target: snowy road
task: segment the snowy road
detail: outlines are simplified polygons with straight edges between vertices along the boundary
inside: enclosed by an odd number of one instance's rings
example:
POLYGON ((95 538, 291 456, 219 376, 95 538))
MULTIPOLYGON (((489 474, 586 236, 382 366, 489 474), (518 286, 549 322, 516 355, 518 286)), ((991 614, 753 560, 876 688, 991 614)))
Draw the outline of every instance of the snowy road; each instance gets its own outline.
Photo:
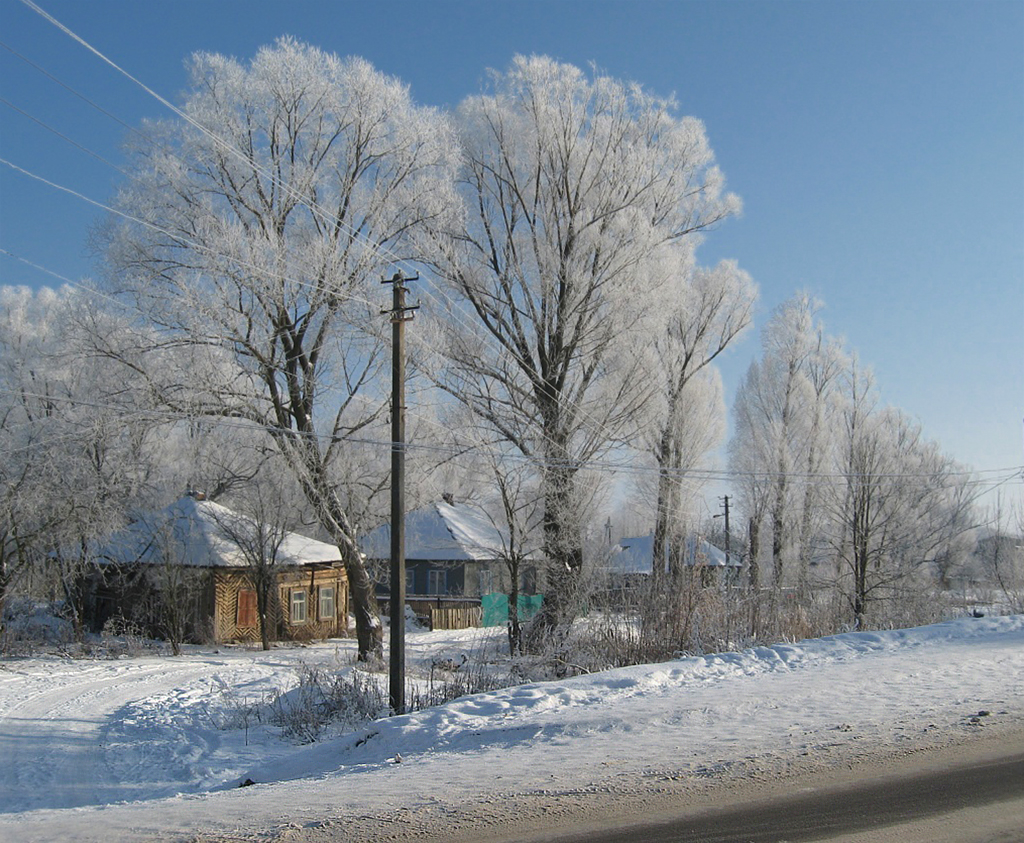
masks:
POLYGON ((255 756, 239 750, 237 730, 224 730, 225 693, 241 694, 253 686, 262 694, 292 680, 297 656, 252 658, 254 654, 243 651, 183 658, 149 657, 104 661, 57 659, 16 659, 0 663, 0 809, 4 813, 67 808, 151 799, 211 789, 233 775, 235 765, 251 764, 255 756))
MULTIPOLYGON (((165 783, 166 763, 129 765, 121 754, 113 733, 124 725, 117 714, 133 703, 161 695, 210 675, 215 668, 208 664, 179 664, 167 659, 118 662, 112 667, 106 664, 59 663, 19 670, 17 663, 7 664, 0 674, 0 784, 7 811, 24 811, 36 808, 65 808, 106 803, 177 793, 182 783, 165 783)), ((192 747, 164 747, 165 750, 192 751, 192 747)))
MULTIPOLYGON (((1024 735, 1024 617, 961 620, 913 630, 853 634, 630 668, 465 697, 440 707, 384 720, 311 746, 291 745, 272 724, 238 721, 239 706, 295 682, 295 667, 312 662, 351 670, 351 641, 274 651, 194 650, 180 658, 142 658, 116 661, 12 660, 0 664, 0 840, 12 841, 184 840, 300 841, 414 839, 479 840, 505 833, 512 840, 555 825, 573 827, 602 815, 649 816, 667 803, 704 798, 714 790, 739 784, 766 787, 809 773, 827 777, 874 760, 887 760, 998 735, 1024 735), (237 788, 247 778, 257 786, 237 788)), ((417 633, 410 638, 411 666, 474 649, 474 633, 417 633)))

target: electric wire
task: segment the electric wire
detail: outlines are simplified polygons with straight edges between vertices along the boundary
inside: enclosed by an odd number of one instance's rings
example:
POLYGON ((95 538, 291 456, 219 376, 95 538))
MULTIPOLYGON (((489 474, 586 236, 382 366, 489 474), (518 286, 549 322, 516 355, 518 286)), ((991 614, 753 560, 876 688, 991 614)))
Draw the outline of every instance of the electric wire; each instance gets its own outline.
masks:
MULTIPOLYGON (((219 145, 235 155, 242 155, 241 151, 195 121, 164 98, 129 73, 47 13, 30 0, 21 0, 24 4, 43 17, 110 66, 140 87, 159 102, 219 145)), ((62 186, 29 172, 6 160, 0 159, 4 163, 25 174, 55 188, 69 193, 95 206, 118 214, 131 221, 151 227, 179 241, 180 236, 138 219, 91 199, 76 191, 62 186)), ((743 477, 770 478, 776 476, 769 472, 748 473, 732 471, 682 469, 677 473, 691 477, 701 477, 705 480, 719 480, 743 477)), ((123 170, 54 129, 4 100, 6 104, 48 129, 83 151, 97 158, 125 175, 123 170)), ((132 128, 76 92, 72 89, 4 44, 3 46, 29 63, 73 93, 84 99, 103 113, 130 129, 132 128)), ((603 461, 599 463, 588 462, 587 467, 606 471, 609 467, 617 471, 637 471, 637 465, 624 465, 620 462, 608 464, 603 461)), ((398 265, 402 265, 393 252, 379 244, 364 241, 364 245, 380 256, 398 265)), ((441 288, 431 285, 438 290, 439 295, 426 290, 425 294, 440 304, 454 304, 441 288)), ((324 210, 300 197, 300 201, 313 213, 319 213, 324 220, 328 219, 324 210)), ((841 475, 802 475, 791 473, 786 477, 807 480, 818 478, 833 478, 841 475)), ((188 243, 190 247, 205 251, 210 254, 235 260, 233 257, 214 252, 196 243, 188 243)), ((262 171, 264 175, 272 179, 284 190, 294 192, 290 186, 280 183, 272 174, 262 171)), ((448 311, 459 314, 454 318, 462 319, 465 327, 472 329, 456 307, 448 311)), ((666 473, 666 469, 647 467, 641 470, 650 473, 666 473)), ((1020 469, 993 469, 989 472, 1013 471, 1019 473, 1020 469)), ((31 266, 42 268, 23 258, 16 258, 31 266)), ((373 444, 386 444, 390 447, 391 443, 374 440, 373 444)), ((911 477, 916 475, 887 475, 891 477, 911 477)), ((296 279, 285 279, 294 283, 303 284, 296 279)), ((358 237, 360 233, 351 228, 351 233, 358 237)), ((575 409, 585 413, 585 409, 578 405, 575 409)), ((375 305, 368 300, 363 298, 362 303, 375 305)), ((12 257, 16 257, 6 250, 1 250, 12 257)), ((82 287, 98 294, 93 288, 82 287)), ((971 472, 961 472, 957 474, 968 474, 971 472)), ((578 467, 573 462, 566 463, 578 467)), ((1012 479, 1016 475, 1012 475, 1007 479, 1012 479)), ((251 165, 255 162, 246 160, 251 165)), ((276 274, 274 277, 283 278, 276 274)), ((245 266, 244 261, 239 264, 245 266)), ((544 464, 551 464, 549 460, 544 464)))
MULTIPOLYGON (((132 82, 229 153, 234 156, 289 194, 325 222, 335 224, 340 221, 331 218, 318 204, 309 202, 307 198, 283 182, 236 147, 193 119, 116 63, 30 0, 22 0, 23 3, 132 82)), ((392 264, 411 268, 408 263, 400 259, 386 246, 365 241, 365 245, 376 254, 389 260, 392 264)), ((599 432, 605 427, 601 421, 592 417, 585 407, 577 402, 573 408, 581 417, 594 423, 595 430, 599 432)), ((511 354, 523 368, 533 368, 532 363, 528 366, 515 350, 504 349, 505 353, 511 354)), ((358 240, 365 240, 358 231, 343 222, 342 227, 358 240)), ((467 322, 456 308, 456 319, 463 322, 464 327, 472 331, 475 327, 467 322)), ((544 433, 541 437, 554 445, 549 436, 544 433)), ((442 288, 436 287, 442 297, 447 298, 442 288)))
MULTIPOLYGON (((255 432, 269 430, 298 438, 314 438, 329 441, 343 441, 390 450, 394 444, 390 439, 298 431, 266 425, 260 421, 202 415, 192 416, 171 410, 152 408, 135 408, 118 403, 86 400, 73 396, 31 392, 0 387, 0 395, 116 412, 121 419, 153 420, 172 423, 201 421, 211 426, 255 432)), ((705 480, 776 479, 783 476, 795 483, 828 486, 856 481, 872 484, 908 480, 934 481, 938 473, 880 472, 867 475, 855 473, 833 472, 804 473, 746 472, 723 469, 681 469, 677 472, 635 463, 628 466, 600 461, 595 461, 586 465, 587 470, 605 474, 658 475, 667 473, 683 476, 691 474, 705 480)), ((960 478, 965 487, 998 487, 1017 480, 1024 483, 1024 466, 970 471, 951 471, 940 474, 944 479, 960 478), (979 475, 997 475, 988 479, 979 475)), ((457 456, 476 450, 473 444, 463 446, 410 442, 405 444, 408 450, 447 456, 457 456)), ((516 454, 504 456, 518 463, 538 467, 548 463, 516 454)))

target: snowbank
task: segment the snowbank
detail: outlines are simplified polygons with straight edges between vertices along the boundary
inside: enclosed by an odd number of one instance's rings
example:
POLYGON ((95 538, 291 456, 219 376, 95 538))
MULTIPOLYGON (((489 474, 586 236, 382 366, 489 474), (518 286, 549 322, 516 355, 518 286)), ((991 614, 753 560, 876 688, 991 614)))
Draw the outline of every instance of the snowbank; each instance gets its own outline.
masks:
MULTIPOLYGON (((357 732, 301 748, 282 742, 269 725, 251 721, 251 703, 294 680, 294 667, 302 661, 336 664, 349 658, 349 641, 273 652, 197 651, 183 658, 85 662, 33 659, 0 664, 0 756, 7 761, 0 770, 0 839, 11 840, 147 838, 161 840, 199 832, 273 837, 281 828, 343 826, 363 838, 449 826, 471 806, 490 808, 497 824, 525 800, 557 800, 560 795, 601 794, 610 799, 649 790, 691 788, 723 778, 783 776, 796 759, 826 767, 905 748, 937 746, 989 729, 1024 724, 1024 616, 959 620, 911 630, 843 634, 822 639, 622 669, 552 683, 532 684, 461 698, 443 706, 373 723, 357 732)), ((417 633, 409 637, 411 665, 472 646, 468 633, 417 633)))

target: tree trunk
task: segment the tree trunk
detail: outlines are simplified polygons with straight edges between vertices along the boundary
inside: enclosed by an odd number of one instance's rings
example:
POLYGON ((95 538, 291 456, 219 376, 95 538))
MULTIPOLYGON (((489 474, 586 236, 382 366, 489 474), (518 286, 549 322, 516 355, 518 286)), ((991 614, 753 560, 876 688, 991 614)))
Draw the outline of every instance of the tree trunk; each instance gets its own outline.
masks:
POLYGON ((760 586, 759 556, 760 550, 760 521, 751 516, 748 523, 749 565, 748 571, 749 577, 749 586, 751 598, 751 621, 750 634, 756 637, 760 622, 759 614, 760 586))
POLYGON ((663 431, 656 456, 659 468, 658 492, 656 508, 656 519, 653 540, 652 579, 656 589, 664 584, 666 563, 666 545, 671 523, 670 515, 671 479, 667 470, 671 445, 671 433, 667 425, 663 431))
POLYGON ((259 583, 256 588, 257 602, 257 611, 259 616, 261 643, 263 651, 270 651, 270 637, 268 623, 270 613, 269 609, 270 597, 269 588, 266 583, 259 583))
POLYGON ((798 594, 801 600, 805 599, 808 586, 810 559, 810 542, 812 522, 812 512, 815 499, 815 491, 813 478, 818 468, 818 441, 820 437, 821 419, 821 398, 820 393, 816 397, 813 420, 809 438, 807 466, 808 477, 804 493, 799 540, 798 594))
POLYGON ((579 590, 582 567, 582 541, 572 505, 573 489, 573 469, 562 464, 549 468, 543 525, 547 561, 543 603, 540 610, 531 623, 526 638, 526 645, 531 651, 539 652, 552 640, 559 641, 567 634, 579 610, 579 590))
POLYGON ((310 449, 301 455, 306 469, 300 478, 303 491, 315 510, 322 526, 330 533, 333 543, 338 547, 347 575, 352 610, 356 623, 358 661, 383 656, 383 631, 373 583, 355 539, 354 532, 342 505, 317 459, 318 454, 310 449))
POLYGON ((365 661, 374 656, 383 656, 383 631, 373 583, 361 556, 356 553, 347 552, 343 556, 351 598, 351 603, 356 622, 358 660, 365 661))
POLYGON ((519 578, 520 566, 518 556, 509 561, 510 585, 508 596, 508 629, 510 657, 514 658, 522 653, 522 630, 518 612, 519 584, 519 578))

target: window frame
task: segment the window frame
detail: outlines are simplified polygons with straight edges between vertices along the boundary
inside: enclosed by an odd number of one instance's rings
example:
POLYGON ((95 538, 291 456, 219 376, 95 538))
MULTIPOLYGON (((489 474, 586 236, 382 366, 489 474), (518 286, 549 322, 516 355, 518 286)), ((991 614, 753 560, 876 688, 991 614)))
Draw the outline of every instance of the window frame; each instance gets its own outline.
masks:
POLYGON ((478 587, 480 596, 496 592, 495 579, 496 581, 495 572, 489 568, 481 567, 478 572, 478 587))
POLYGON ((290 623, 294 625, 304 624, 308 622, 308 596, 306 588, 294 588, 290 592, 289 608, 290 606, 289 617, 290 623), (297 608, 301 605, 301 613, 297 612, 297 608))
POLYGON ((447 570, 443 568, 432 568, 428 570, 427 585, 427 594, 433 596, 443 596, 447 594, 447 588, 448 584, 447 579, 447 570))
POLYGON ((318 618, 322 621, 334 621, 337 615, 336 594, 336 588, 332 585, 326 585, 318 587, 318 618), (325 597, 329 594, 331 613, 324 612, 325 601, 325 597))

